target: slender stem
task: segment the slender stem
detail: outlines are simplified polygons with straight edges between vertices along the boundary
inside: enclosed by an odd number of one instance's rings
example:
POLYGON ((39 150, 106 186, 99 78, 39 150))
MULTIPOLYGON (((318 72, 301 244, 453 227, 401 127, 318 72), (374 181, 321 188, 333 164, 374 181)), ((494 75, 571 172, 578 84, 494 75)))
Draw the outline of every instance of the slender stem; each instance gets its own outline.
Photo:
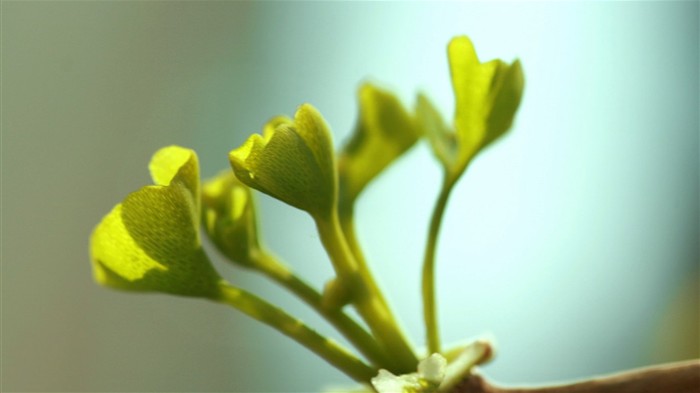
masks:
POLYGON ((269 253, 263 251, 252 254, 255 266, 258 270, 296 295, 314 309, 330 323, 375 366, 385 368, 394 362, 379 346, 374 338, 361 326, 340 309, 332 309, 323 306, 322 295, 292 272, 288 268, 269 253))
POLYGON ((498 387, 477 374, 468 377, 454 389, 451 393, 646 393, 658 392, 669 393, 696 393, 700 391, 700 360, 693 360, 662 365, 653 366, 561 385, 522 388, 514 387, 498 387))
MULTIPOLYGON (((365 282, 369 283, 373 292, 373 299, 383 305, 388 310, 390 310, 388 303, 373 277, 374 277, 368 265, 364 254, 360 246, 357 238, 353 219, 351 215, 343 215, 339 217, 339 221, 342 234, 350 251, 355 259, 357 263, 359 271, 365 282)), ((390 315, 393 324, 398 326, 398 324, 392 315, 390 315)))
POLYGON ((448 181, 446 176, 431 217, 427 243, 425 252, 422 275, 422 288, 424 316, 426 327, 426 333, 429 353, 440 353, 441 349, 438 327, 435 294, 435 281, 434 270, 437 241, 442 221, 449 197, 453 188, 454 182, 448 181))
POLYGON ((396 368, 390 371, 401 373, 414 372, 418 360, 405 337, 399 328, 373 277, 367 269, 362 269, 350 249, 342 232, 337 212, 335 212, 327 219, 316 219, 319 233, 323 244, 332 261, 341 284, 349 286, 352 294, 352 300, 357 310, 381 345, 396 361, 396 368))
POLYGON ((222 281, 219 286, 220 294, 216 301, 230 305, 247 315, 277 330, 296 341, 321 357, 353 379, 362 383, 367 383, 376 374, 376 370, 368 366, 339 344, 317 333, 299 320, 252 294, 222 281))
POLYGON ((341 208, 339 214, 340 225, 345 238, 352 253, 360 266, 365 266, 365 269, 367 269, 366 259, 360 245, 356 234, 354 218, 354 210, 350 206, 345 208, 341 208))
MULTIPOLYGON (((373 276, 366 261, 366 259, 358 240, 356 233, 354 222, 354 212, 352 207, 343 209, 341 206, 339 216, 340 224, 343 235, 347 242, 349 248, 358 264, 358 267, 362 275, 371 279, 373 276)), ((390 370, 399 368, 394 358, 390 356, 390 362, 385 366, 383 368, 390 370)), ((386 300, 381 291, 377 287, 377 295, 380 302, 386 305, 387 308, 390 309, 386 300)), ((396 321, 393 322, 397 325, 396 321)))

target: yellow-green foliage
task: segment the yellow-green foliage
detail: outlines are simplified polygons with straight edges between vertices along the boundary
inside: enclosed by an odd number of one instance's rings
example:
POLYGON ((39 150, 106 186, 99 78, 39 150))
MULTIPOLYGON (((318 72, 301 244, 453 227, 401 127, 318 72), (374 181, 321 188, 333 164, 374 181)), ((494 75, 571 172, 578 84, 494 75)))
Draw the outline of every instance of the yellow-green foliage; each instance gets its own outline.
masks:
POLYGON ((424 94, 418 96, 414 112, 407 111, 395 95, 371 84, 363 84, 358 91, 359 113, 353 136, 335 156, 329 125, 311 104, 301 104, 293 118, 277 115, 264 125, 262 135, 255 134, 228 155, 233 171, 227 170, 201 186, 196 152, 175 145, 156 151, 149 166, 154 183, 127 196, 99 224, 92 234, 90 246, 94 277, 102 285, 124 290, 147 291, 205 298, 231 306, 293 338, 359 382, 370 384, 383 393, 397 389, 426 392, 449 388, 473 366, 491 357, 491 347, 482 340, 449 352, 441 350, 437 326, 434 283, 434 259, 439 228, 451 190, 476 155, 510 128, 522 96, 524 80, 519 61, 508 64, 498 59, 481 63, 468 37, 457 37, 448 44, 448 57, 456 104, 453 126, 448 126, 424 94), (422 283, 428 354, 418 354, 403 333, 370 270, 354 230, 353 214, 355 203, 366 186, 421 139, 427 139, 445 174, 428 232, 422 283), (311 214, 336 274, 325 285, 322 292, 309 285, 263 247, 258 232, 253 189, 311 214), (365 360, 262 299, 225 281, 214 269, 202 247, 200 228, 201 224, 218 249, 230 261, 263 274, 302 299, 330 323, 364 356, 365 360), (347 304, 354 306, 365 325, 358 323, 344 308, 347 304))

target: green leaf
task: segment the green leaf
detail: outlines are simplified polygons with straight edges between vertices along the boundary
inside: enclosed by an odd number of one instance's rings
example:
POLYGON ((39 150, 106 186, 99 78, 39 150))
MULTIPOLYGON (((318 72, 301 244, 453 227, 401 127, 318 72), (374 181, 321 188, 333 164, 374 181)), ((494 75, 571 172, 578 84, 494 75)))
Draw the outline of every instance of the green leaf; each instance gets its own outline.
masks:
POLYGON ((221 252, 234 262, 249 266, 253 266, 252 254, 260 250, 257 231, 257 222, 253 197, 251 190, 237 178, 231 170, 225 170, 216 177, 204 183, 202 193, 204 222, 207 233, 221 252))
POLYGON ((408 114, 399 100, 393 94, 367 83, 361 86, 358 92, 359 106, 359 117, 353 136, 340 153, 338 166, 339 170, 339 183, 340 193, 339 198, 342 206, 351 206, 367 184, 418 141, 419 136, 414 119, 408 114))
MULTIPOLYGON (((173 183, 182 184, 189 192, 188 196, 192 199, 192 218, 198 218, 201 210, 199 169, 198 160, 195 152, 189 149, 183 148, 179 146, 171 145, 160 149, 153 155, 149 164, 149 169, 153 181, 156 185, 167 186, 173 183)), ((198 226, 198 221, 195 221, 193 225, 198 226)))
POLYGON ((448 45, 448 52, 452 83, 456 104, 454 122, 454 130, 450 131, 444 124, 430 102, 424 96, 419 96, 417 107, 419 123, 430 140, 434 152, 446 169, 452 181, 460 177, 468 164, 480 151, 507 131, 511 126, 521 98, 525 82, 519 60, 509 65, 500 60, 494 60, 484 63, 480 62, 469 38, 463 36, 454 38, 448 45))
POLYGON ((419 94, 416 103, 416 115, 419 123, 425 136, 429 141, 434 153, 443 165, 445 167, 449 167, 456 161, 458 152, 455 134, 453 130, 447 126, 438 111, 424 94, 419 94))
POLYGON ((93 232, 91 239, 91 256, 95 280, 105 286, 126 290, 163 292, 180 295, 216 298, 218 294, 218 283, 220 279, 201 247, 198 229, 200 219, 198 191, 199 187, 197 158, 193 151, 175 146, 163 148, 153 156, 150 167, 156 186, 147 186, 129 195, 104 218, 93 232))
POLYGON ((264 128, 263 135, 253 135, 240 147, 230 152, 229 157, 233 169, 237 177, 245 184, 295 207, 308 212, 315 217, 328 217, 335 207, 337 182, 331 136, 325 121, 317 110, 309 104, 304 104, 297 111, 293 121, 283 117, 274 118, 264 128))
POLYGON ((452 83, 456 101, 455 120, 456 135, 460 153, 457 160, 464 160, 473 155, 484 140, 487 132, 486 125, 490 103, 491 88, 494 75, 499 66, 500 61, 496 60, 485 63, 480 63, 472 43, 467 37, 458 37, 449 42, 448 51, 452 83))
POLYGON ((512 125, 517 110, 520 104, 524 87, 524 76, 520 62, 517 59, 511 66, 507 66, 501 63, 497 77, 494 81, 494 86, 493 90, 498 92, 493 99, 493 102, 487 123, 488 133, 483 144, 485 146, 504 134, 512 125))

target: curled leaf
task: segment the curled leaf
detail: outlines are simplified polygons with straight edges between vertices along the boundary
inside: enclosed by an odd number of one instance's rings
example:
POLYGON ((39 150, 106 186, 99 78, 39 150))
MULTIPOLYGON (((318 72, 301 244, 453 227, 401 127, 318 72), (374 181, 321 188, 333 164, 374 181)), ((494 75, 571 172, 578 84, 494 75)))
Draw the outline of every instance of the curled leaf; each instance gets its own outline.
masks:
POLYGON ((416 103, 416 115, 419 123, 422 127, 426 137, 430 143, 434 153, 444 167, 448 168, 456 163, 458 154, 458 147, 454 130, 447 126, 439 112, 424 94, 419 94, 416 103))
POLYGON ((414 120, 407 112, 396 96, 369 83, 364 83, 358 91, 359 111, 359 117, 352 137, 341 151, 338 159, 339 177, 339 198, 341 206, 351 206, 367 184, 406 151, 415 144, 419 137, 418 131, 414 120))
POLYGON ((432 146, 434 153, 438 157, 453 181, 459 178, 472 158, 481 150, 506 132, 511 126, 522 96, 524 81, 521 65, 517 60, 509 65, 500 60, 494 60, 484 63, 479 61, 472 43, 467 37, 455 37, 448 45, 448 52, 453 90, 455 95, 456 104, 453 131, 447 127, 426 97, 419 96, 416 109, 419 121, 432 146))
POLYGON ((98 224, 91 237, 91 254, 94 276, 98 283, 118 289, 141 291, 155 291, 187 296, 217 297, 219 277, 201 247, 198 229, 200 219, 199 204, 199 172, 197 158, 193 151, 175 146, 171 146, 162 149, 154 155, 150 166, 155 185, 145 187, 129 195, 119 204, 98 224))
POLYGON ((242 182, 251 187, 307 212, 316 217, 325 217, 331 214, 336 202, 337 181, 331 136, 325 121, 317 110, 309 104, 303 104, 297 111, 293 121, 283 117, 274 118, 264 127, 263 135, 253 135, 240 147, 230 152, 229 158, 235 174, 242 182))
POLYGON ((257 230, 257 222, 253 197, 250 188, 238 180, 230 169, 221 173, 216 177, 204 183, 202 194, 204 223, 206 231, 218 249, 232 261, 248 266, 253 264, 251 257, 253 253, 260 249, 257 230))

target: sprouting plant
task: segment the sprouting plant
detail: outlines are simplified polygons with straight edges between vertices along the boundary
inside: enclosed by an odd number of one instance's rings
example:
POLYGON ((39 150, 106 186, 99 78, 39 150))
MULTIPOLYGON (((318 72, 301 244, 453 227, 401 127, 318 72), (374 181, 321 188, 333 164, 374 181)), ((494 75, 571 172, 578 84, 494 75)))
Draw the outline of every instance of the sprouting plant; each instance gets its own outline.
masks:
POLYGON ((269 120, 261 135, 252 135, 243 145, 228 154, 232 169, 200 185, 197 155, 191 150, 176 146, 165 147, 154 154, 149 167, 154 184, 130 194, 103 219, 91 237, 91 253, 95 278, 102 285, 120 289, 163 292, 177 295, 201 297, 229 305, 293 338, 357 381, 374 384, 375 389, 386 393, 402 386, 413 391, 432 391, 441 386, 446 391, 472 366, 490 358, 490 346, 482 340, 458 351, 443 352, 439 344, 433 284, 434 254, 441 219, 450 191, 474 156, 511 126, 523 88, 523 76, 518 61, 510 65, 498 60, 480 64, 469 38, 457 37, 449 44, 449 57, 456 102, 454 127, 448 127, 424 95, 419 96, 415 112, 407 111, 394 95, 368 83, 359 89, 359 117, 353 138, 335 155, 329 127, 319 112, 308 103, 300 106, 293 118, 281 116, 269 120), (430 358, 416 352, 403 333, 372 274, 356 237, 353 219, 355 203, 367 184, 422 138, 427 138, 445 170, 445 181, 430 227, 422 279, 430 358), (322 243, 335 270, 335 277, 324 285, 322 293, 305 282, 264 247, 258 233, 253 188, 308 213, 315 222, 322 243), (231 262, 263 274, 301 298, 329 322, 350 342, 364 359, 257 296, 230 284, 215 270, 202 246, 199 225, 223 254, 231 262), (453 361, 462 355, 452 379, 445 380, 446 357, 453 361), (355 308, 369 330, 344 311, 347 305, 355 308))
POLYGON ((255 134, 228 155, 232 168, 201 184, 196 152, 174 145, 157 151, 148 166, 154 183, 129 195, 99 223, 91 237, 91 256, 95 280, 105 286, 126 290, 159 292, 207 299, 229 305, 272 327, 308 348, 356 381, 373 387, 379 393, 447 392, 453 390, 475 366, 492 358, 492 346, 484 339, 446 351, 440 343, 434 285, 435 253, 442 219, 451 191, 476 155, 511 128, 523 92, 524 78, 519 61, 509 64, 499 60, 480 62, 468 37, 456 37, 448 45, 448 57, 456 104, 453 122, 449 126, 426 97, 419 94, 414 111, 408 111, 394 95, 368 83, 359 88, 359 115, 353 137, 335 154, 330 129, 319 112, 309 104, 300 105, 293 118, 275 116, 264 125, 262 135, 255 134), (422 291, 428 353, 418 353, 406 338, 372 274, 355 232, 354 217, 355 203, 366 186, 421 139, 427 139, 444 172, 443 183, 430 221, 422 274, 422 291), (316 225, 321 240, 336 274, 320 291, 305 282, 265 247, 258 232, 253 190, 260 191, 308 213, 316 225), (226 259, 239 266, 261 273, 303 300, 342 334, 358 353, 322 335, 283 310, 245 290, 234 286, 219 275, 202 246, 200 227, 226 259), (346 307, 354 307, 365 324, 361 324, 346 312, 346 307))

